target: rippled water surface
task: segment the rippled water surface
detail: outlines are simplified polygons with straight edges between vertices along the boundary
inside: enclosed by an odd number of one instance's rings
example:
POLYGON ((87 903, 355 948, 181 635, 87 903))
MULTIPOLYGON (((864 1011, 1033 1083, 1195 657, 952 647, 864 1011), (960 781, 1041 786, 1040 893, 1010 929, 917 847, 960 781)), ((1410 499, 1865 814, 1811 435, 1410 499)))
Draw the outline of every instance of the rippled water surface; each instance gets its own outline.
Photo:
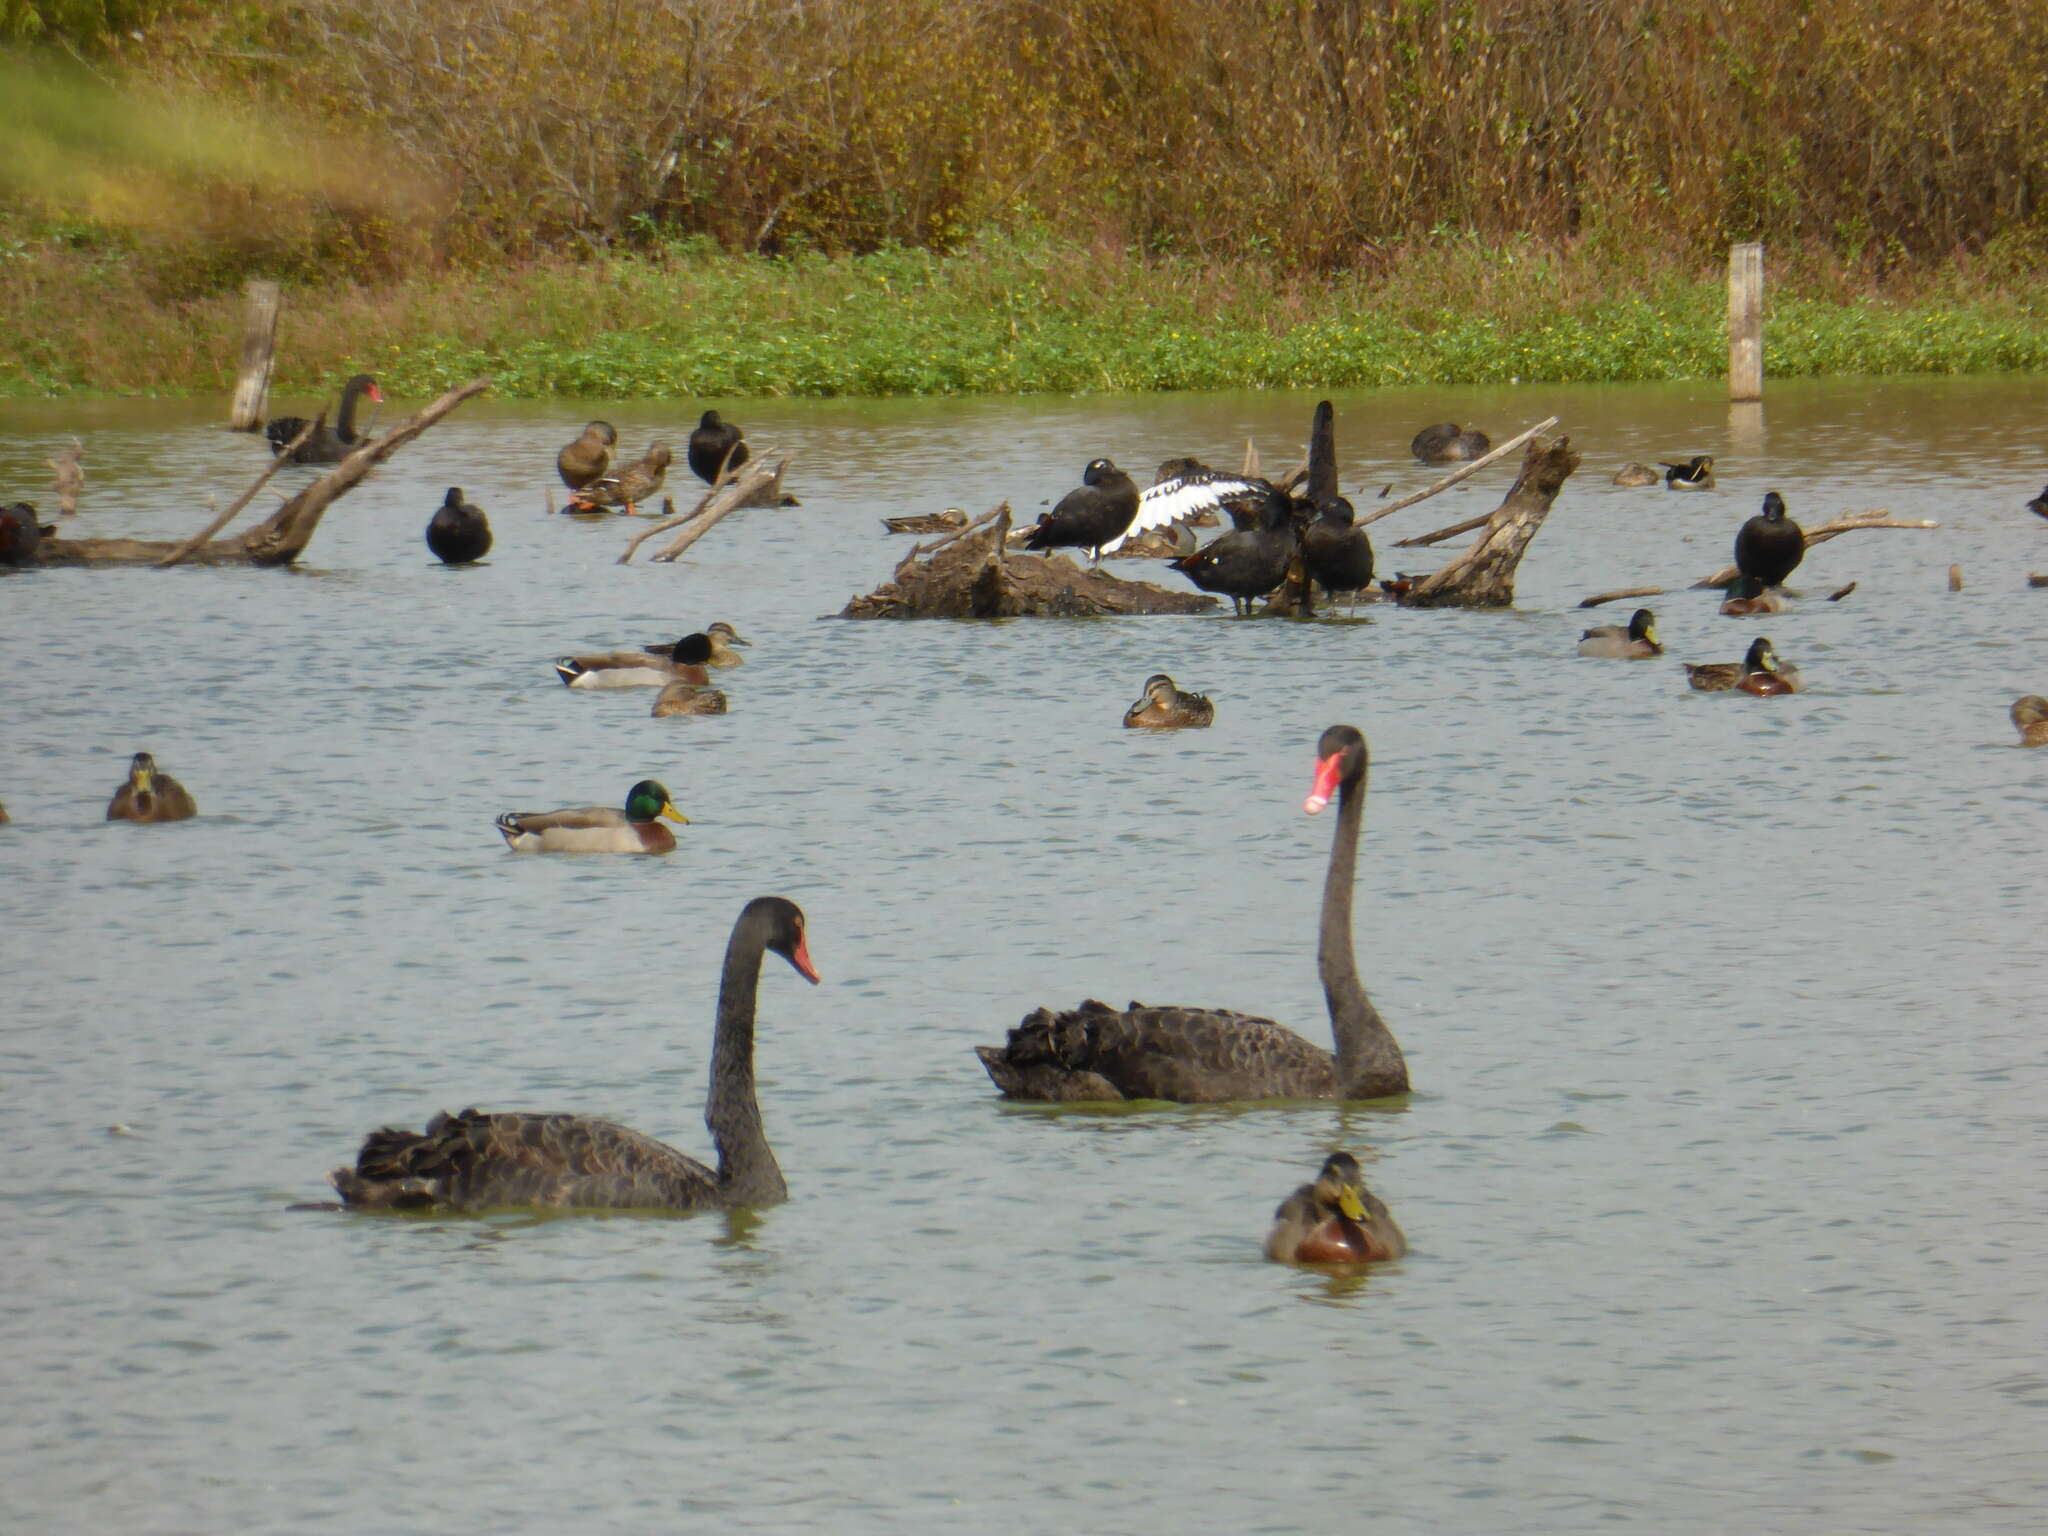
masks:
MULTIPOLYGON (((2048 1321, 2040 854, 2047 753, 2016 750, 2006 706, 2048 686, 2041 642, 2048 527, 2022 506, 2044 483, 2048 379, 1776 385, 1761 417, 1734 419, 1711 386, 1338 396, 1343 482, 1362 506, 1427 483, 1405 444, 1429 420, 1475 420, 1500 437, 1554 412, 1586 455, 1527 559, 1512 613, 1369 611, 1369 623, 1242 624, 1223 618, 874 625, 825 619, 902 556, 881 515, 1055 498, 1091 458, 1296 456, 1313 396, 733 404, 756 447, 786 449, 800 509, 737 513, 676 565, 615 564, 628 527, 548 517, 552 454, 591 413, 679 441, 699 405, 471 405, 334 507, 299 570, 61 571, 0 576, 0 786, 8 1006, 0 1010, 0 1190, 8 1218, 0 1509, 11 1531, 771 1530, 2024 1531, 2040 1524, 2048 1321), (735 1217, 416 1220, 295 1212, 368 1129, 470 1104, 600 1113, 699 1152, 715 971, 734 915, 763 891, 805 906, 821 988, 771 961, 761 995, 762 1100, 793 1198, 735 1217), (1361 725, 1375 751, 1356 924, 1365 978, 1408 1052, 1418 1091, 1405 1103, 1061 1111, 1004 1104, 970 1053, 1039 1004, 1138 997, 1263 1011, 1325 1037, 1312 945, 1329 822, 1301 815, 1315 736, 1336 719, 1361 725), (1675 660, 1735 660, 1756 630, 1693 591, 1769 488, 1805 523, 1876 506, 1940 530, 1850 534, 1809 554, 1796 611, 1761 622, 1812 691, 1776 701, 1689 693, 1675 660), (1414 1251, 1359 1281, 1266 1264, 1258 1245, 1273 1205, 1334 1146, 1358 1149, 1414 1251), (558 652, 670 637, 723 617, 754 642, 724 719, 650 720, 647 693, 571 694, 547 665, 558 652), (614 801, 651 774, 693 820, 668 859, 520 858, 492 830, 499 810, 614 801), (1652 582, 1670 660, 1579 661, 1580 596, 1652 582), (203 815, 167 828, 103 824, 104 803, 139 747, 192 788, 203 815), (489 510, 498 544, 485 566, 439 569, 420 533, 450 483, 489 510), (1213 730, 1149 737, 1117 724, 1155 669, 1216 698, 1213 730), (1714 494, 1613 488, 1620 462, 1703 452, 1722 461, 1714 494)), ((37 497, 63 434, 86 440, 86 532, 185 533, 261 463, 210 403, 0 406, 0 491, 37 497)), ((1509 477, 1491 473, 1373 528, 1384 569, 1428 570, 1442 554, 1390 542, 1492 507, 1509 477)))

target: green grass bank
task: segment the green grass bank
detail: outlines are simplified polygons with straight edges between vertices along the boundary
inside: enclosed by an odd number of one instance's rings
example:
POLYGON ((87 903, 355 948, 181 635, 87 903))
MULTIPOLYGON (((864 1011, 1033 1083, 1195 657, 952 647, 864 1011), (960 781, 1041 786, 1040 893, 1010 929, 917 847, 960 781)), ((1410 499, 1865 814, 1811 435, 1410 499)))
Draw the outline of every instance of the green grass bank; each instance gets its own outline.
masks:
MULTIPOLYGON (((564 398, 903 395, 1662 380, 1717 377, 1726 369, 1726 294, 1722 272, 1593 243, 1489 246, 1458 238, 1398 251, 1372 272, 1290 276, 1260 262, 1140 259, 1117 249, 992 237, 951 256, 901 248, 851 258, 728 256, 695 241, 636 256, 413 274, 382 286, 289 284, 280 331, 276 390, 313 393, 362 368, 409 397, 488 373, 504 396, 564 398)), ((1996 247, 1982 256, 1882 282, 1815 253, 1768 256, 1766 366, 1772 377, 2048 370, 2048 265, 1996 247)), ((0 239, 0 394, 213 394, 232 388, 242 318, 238 293, 168 301, 154 291, 147 263, 24 236, 0 239)))

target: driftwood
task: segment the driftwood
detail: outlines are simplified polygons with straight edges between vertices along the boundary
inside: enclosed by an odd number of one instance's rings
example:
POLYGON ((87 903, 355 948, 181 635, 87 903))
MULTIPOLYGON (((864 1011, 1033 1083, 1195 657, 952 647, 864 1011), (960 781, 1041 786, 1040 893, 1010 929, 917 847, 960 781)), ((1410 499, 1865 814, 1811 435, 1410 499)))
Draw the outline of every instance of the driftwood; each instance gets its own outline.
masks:
MULTIPOLYGON (((1894 519, 1883 508, 1865 512, 1844 514, 1831 522, 1803 531, 1807 548, 1849 532, 1870 529, 1932 530, 1941 526, 1935 521, 1894 519)), ((1732 564, 1722 568, 1710 576, 1693 584, 1695 588, 1726 587, 1740 576, 1737 568, 1732 564)))
MULTIPOLYGON (((232 539, 203 545, 194 540, 173 541, 126 538, 43 539, 37 551, 45 565, 104 566, 160 565, 188 558, 200 563, 276 566, 289 564, 304 552, 327 507, 361 481, 376 466, 465 401, 489 388, 491 380, 482 377, 447 393, 380 438, 357 448, 340 464, 289 499, 262 524, 232 539)), ((267 474, 244 496, 242 505, 260 488, 267 474)))
POLYGON ((1853 581, 1829 595, 1827 602, 1840 602, 1849 596, 1856 590, 1858 583, 1853 581))
POLYGON ((1582 608, 1591 608, 1613 601, 1652 596, 1663 595, 1666 589, 1653 586, 1645 586, 1608 591, 1582 599, 1578 605, 1582 608))
POLYGON ((706 491, 689 513, 677 516, 672 499, 665 499, 663 520, 632 537, 616 563, 628 564, 642 544, 661 534, 681 527, 682 531, 675 540, 651 557, 655 562, 673 562, 695 542, 732 511, 748 506, 780 506, 780 489, 785 459, 771 468, 758 459, 742 467, 731 479, 724 479, 706 491))
POLYGON ((839 616, 851 618, 955 618, 1058 617, 1201 612, 1216 606, 1217 599, 1204 593, 1172 591, 1146 583, 1123 581, 1099 569, 1083 569, 1065 556, 1004 552, 1011 514, 1006 502, 968 528, 914 550, 897 565, 890 581, 869 594, 853 598, 839 616))
POLYGON ((1512 605, 1514 576, 1527 547, 1541 527, 1558 492, 1582 460, 1563 436, 1552 442, 1536 436, 1527 445, 1521 470, 1503 502, 1489 517, 1487 527, 1473 545, 1442 568, 1415 582, 1398 600, 1404 607, 1504 607, 1512 605))
POLYGON ((1493 514, 1485 513, 1428 533, 1397 541, 1394 547, 1417 547, 1428 546, 1470 531, 1486 523, 1493 514))
MULTIPOLYGON (((1354 520, 1354 526, 1364 526, 1436 495, 1490 465, 1539 434, 1556 426, 1559 419, 1553 416, 1545 419, 1478 458, 1463 464, 1427 488, 1354 520)), ((1435 534, 1400 542, 1404 544, 1424 544, 1476 527, 1484 518, 1470 521, 1435 534)))

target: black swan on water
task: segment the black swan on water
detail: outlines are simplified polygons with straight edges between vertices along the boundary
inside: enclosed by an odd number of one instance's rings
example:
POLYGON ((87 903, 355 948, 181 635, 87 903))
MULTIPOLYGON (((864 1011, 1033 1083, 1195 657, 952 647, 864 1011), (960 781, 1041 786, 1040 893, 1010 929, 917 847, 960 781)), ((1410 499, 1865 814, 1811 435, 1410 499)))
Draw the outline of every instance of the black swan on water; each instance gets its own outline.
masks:
POLYGON ((1299 533, 1305 574, 1328 593, 1360 590, 1371 581, 1374 571, 1374 553, 1366 530, 1354 526, 1355 508, 1340 494, 1334 442, 1334 415, 1331 401, 1319 402, 1312 422, 1305 499, 1314 516, 1299 533))
POLYGON ((975 1048, 996 1087, 1011 1098, 1052 1101, 1143 1099, 1206 1102, 1284 1097, 1350 1099, 1376 1098, 1407 1092, 1410 1080, 1400 1046, 1372 1004, 1358 975, 1351 934, 1352 891, 1368 776, 1368 750, 1364 735, 1349 725, 1333 725, 1320 738, 1313 787, 1303 809, 1314 815, 1336 794, 1340 803, 1322 900, 1317 960, 1336 1045, 1334 1054, 1270 1020, 1219 1009, 1135 1004, 1121 1011, 1092 1000, 1071 1011, 1038 1010, 1011 1031, 1005 1045, 975 1048))
MULTIPOLYGON (((355 415, 360 399, 366 395, 372 402, 383 403, 383 396, 371 375, 359 374, 350 378, 343 387, 334 423, 318 422, 304 441, 287 455, 289 462, 303 464, 338 463, 363 442, 367 435, 356 431, 355 415)), ((275 454, 281 454, 307 424, 305 418, 288 416, 273 419, 266 423, 264 433, 275 454)))
POLYGON ((469 563, 482 559, 492 546, 492 535, 486 516, 481 509, 465 501, 460 488, 451 487, 426 529, 425 539, 430 551, 445 564, 469 563))
POLYGON ((708 484, 715 483, 722 469, 727 473, 735 472, 750 459, 750 451, 742 440, 742 431, 738 426, 724 421, 715 409, 704 412, 697 427, 692 431, 687 444, 687 461, 691 471, 708 484))
POLYGON ((436 1114, 423 1134, 388 1127, 368 1134, 354 1166, 337 1168, 330 1177, 347 1207, 473 1211, 499 1207, 618 1208, 689 1210, 770 1205, 787 1199, 787 1187, 765 1134, 757 1098, 754 1061, 756 998, 764 952, 776 952, 813 984, 820 979, 807 951, 804 913, 784 897, 764 896, 747 903, 733 928, 721 976, 705 1121, 719 1156, 716 1170, 650 1137, 614 1123, 563 1113, 436 1114))
POLYGON ((1242 475, 1211 469, 1192 458, 1175 458, 1161 463, 1152 484, 1140 493, 1138 512, 1126 530, 1100 547, 1103 555, 1113 554, 1127 542, 1147 532, 1175 525, 1192 525, 1197 519, 1227 511, 1234 500, 1258 493, 1263 483, 1242 475))
POLYGON ((1734 545, 1734 561, 1741 575, 1759 580, 1766 588, 1779 586, 1803 560, 1806 544, 1804 531, 1786 515, 1785 503, 1778 492, 1766 493, 1760 513, 1746 521, 1738 532, 1734 545))

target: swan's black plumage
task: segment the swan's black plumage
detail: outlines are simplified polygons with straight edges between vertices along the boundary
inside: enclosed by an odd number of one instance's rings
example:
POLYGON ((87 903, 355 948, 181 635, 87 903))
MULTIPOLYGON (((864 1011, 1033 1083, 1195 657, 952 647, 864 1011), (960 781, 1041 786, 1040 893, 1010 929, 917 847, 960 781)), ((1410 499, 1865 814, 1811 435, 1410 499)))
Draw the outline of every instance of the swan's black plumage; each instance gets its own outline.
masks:
POLYGON ((1331 401, 1320 402, 1315 410, 1309 448, 1305 498, 1314 515, 1300 534, 1305 573, 1327 592, 1352 591, 1363 587, 1373 578, 1374 554, 1366 531, 1354 526, 1355 508, 1340 493, 1334 441, 1334 415, 1331 401))
POLYGON ((1285 581, 1297 546, 1293 504, 1286 495, 1270 485, 1261 483, 1256 527, 1230 530, 1195 553, 1168 562, 1202 590, 1229 595, 1240 613, 1249 614, 1251 601, 1275 590, 1285 581))
POLYGON ((1090 462, 1084 470, 1082 486, 1066 494, 1034 528, 1024 544, 1028 550, 1048 550, 1061 547, 1075 547, 1089 550, 1092 558, 1099 558, 1102 547, 1127 532, 1138 512, 1141 494, 1130 476, 1105 457, 1090 462))
POLYGON ((488 552, 492 544, 492 534, 485 514, 477 507, 465 501, 460 487, 451 487, 427 527, 425 536, 430 552, 448 565, 478 561, 488 552))
POLYGON ((1763 583, 1766 588, 1780 585, 1802 561, 1806 546, 1803 530, 1786 515, 1785 503, 1779 493, 1773 491, 1766 494, 1760 514, 1747 520, 1738 532, 1734 545, 1734 558, 1738 571, 1763 583))
POLYGON ((730 474, 750 460, 750 450, 742 440, 742 431, 737 425, 724 421, 716 410, 707 410, 691 433, 687 446, 687 460, 691 471, 708 484, 716 481, 722 467, 730 474))
POLYGON ((37 508, 22 501, 0 508, 0 564, 21 566, 35 563, 44 530, 38 519, 37 508))
MULTIPOLYGON (((289 462, 303 464, 338 463, 365 440, 366 434, 357 433, 355 418, 360 399, 366 394, 373 402, 382 403, 383 397, 371 375, 359 374, 350 378, 342 389, 338 411, 333 423, 317 422, 303 444, 289 453, 289 462)), ((303 417, 289 416, 271 419, 263 429, 275 455, 281 454, 307 424, 303 417)))

